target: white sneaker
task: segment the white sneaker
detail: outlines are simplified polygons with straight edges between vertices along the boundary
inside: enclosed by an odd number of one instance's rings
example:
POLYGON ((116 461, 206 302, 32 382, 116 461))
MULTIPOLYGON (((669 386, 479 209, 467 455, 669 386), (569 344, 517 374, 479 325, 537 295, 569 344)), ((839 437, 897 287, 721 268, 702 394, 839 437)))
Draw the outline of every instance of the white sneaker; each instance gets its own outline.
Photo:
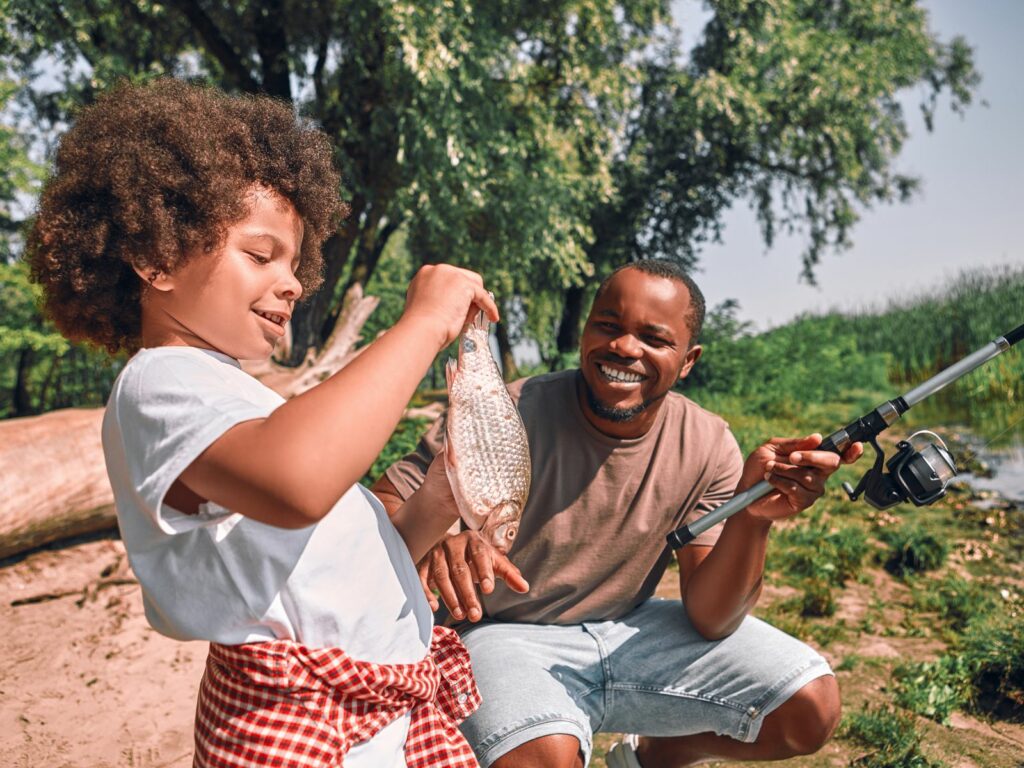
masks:
POLYGON ((607 768, 642 768, 636 754, 639 736, 635 734, 628 734, 623 736, 622 741, 613 743, 606 755, 605 759, 607 768))

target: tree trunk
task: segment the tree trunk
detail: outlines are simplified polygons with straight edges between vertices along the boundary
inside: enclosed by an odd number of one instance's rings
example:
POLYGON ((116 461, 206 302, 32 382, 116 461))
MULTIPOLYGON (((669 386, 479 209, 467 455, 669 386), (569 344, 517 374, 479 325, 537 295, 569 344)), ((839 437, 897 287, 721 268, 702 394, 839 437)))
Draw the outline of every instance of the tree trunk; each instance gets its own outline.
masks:
POLYGON ((28 373, 31 368, 34 356, 31 348, 26 347, 21 350, 18 356, 15 385, 13 391, 13 410, 16 416, 23 416, 32 413, 32 406, 28 388, 28 373))
POLYGON ((511 343, 507 332, 507 328, 505 322, 499 322, 495 328, 496 339, 498 346, 503 377, 506 382, 509 382, 519 378, 518 368, 515 362, 511 343))
POLYGON ((565 290, 562 318, 560 322, 556 340, 559 357, 570 354, 578 349, 580 338, 580 321, 582 316, 583 302, 583 288, 578 286, 572 286, 565 290))
MULTIPOLYGON (((100 438, 103 409, 66 409, 38 416, 0 421, 0 558, 6 558, 66 538, 116 528, 112 494, 106 473, 100 438)), ((305 391, 342 368, 361 350, 354 350, 362 327, 378 302, 376 297, 364 297, 358 285, 346 295, 339 321, 331 337, 318 355, 309 355, 301 367, 289 368, 266 361, 242 365, 248 372, 287 398, 305 391)))
POLYGON ((284 355, 279 358, 283 365, 297 366, 307 360, 310 354, 321 347, 326 337, 321 335, 325 319, 331 311, 334 304, 334 295, 348 262, 349 255, 358 233, 354 224, 343 227, 326 241, 323 247, 324 277, 323 284, 316 294, 295 305, 290 325, 291 345, 284 355))

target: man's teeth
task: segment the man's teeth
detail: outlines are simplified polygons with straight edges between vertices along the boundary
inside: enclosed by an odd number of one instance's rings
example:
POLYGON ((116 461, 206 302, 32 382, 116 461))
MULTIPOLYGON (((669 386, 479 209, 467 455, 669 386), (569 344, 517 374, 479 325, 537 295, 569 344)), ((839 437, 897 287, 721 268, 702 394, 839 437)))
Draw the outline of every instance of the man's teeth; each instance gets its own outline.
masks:
POLYGON ((624 383, 634 383, 643 380, 644 376, 634 373, 617 370, 604 365, 598 365, 602 374, 613 381, 624 383))
POLYGON ((283 315, 255 310, 257 314, 279 325, 283 325, 285 319, 283 315))

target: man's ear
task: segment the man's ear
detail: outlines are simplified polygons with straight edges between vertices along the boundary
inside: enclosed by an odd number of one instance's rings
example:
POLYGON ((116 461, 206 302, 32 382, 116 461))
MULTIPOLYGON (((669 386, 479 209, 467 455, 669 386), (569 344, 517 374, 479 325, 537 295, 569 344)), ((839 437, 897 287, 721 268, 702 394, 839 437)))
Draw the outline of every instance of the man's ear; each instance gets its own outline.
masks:
POLYGON ((688 349, 679 375, 679 381, 685 379, 701 355, 703 350, 701 346, 695 344, 688 349))
POLYGON ((138 276, 148 285, 157 290, 163 291, 167 291, 173 288, 173 281, 170 275, 164 272, 154 268, 143 268, 133 264, 132 267, 138 276))

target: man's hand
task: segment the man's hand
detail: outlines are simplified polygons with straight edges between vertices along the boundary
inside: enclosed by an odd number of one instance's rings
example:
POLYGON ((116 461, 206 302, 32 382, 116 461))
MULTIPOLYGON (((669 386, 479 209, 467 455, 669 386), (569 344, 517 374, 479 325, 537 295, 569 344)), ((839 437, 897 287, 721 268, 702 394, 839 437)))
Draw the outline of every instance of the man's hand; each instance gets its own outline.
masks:
POLYGON ((468 617, 471 622, 479 621, 483 615, 477 588, 484 594, 490 594, 494 589, 496 577, 504 580, 508 587, 517 593, 525 593, 530 587, 516 566, 489 544, 476 531, 465 531, 446 539, 433 548, 420 562, 418 567, 421 583, 432 609, 437 610, 440 604, 432 591, 435 587, 454 618, 460 620, 468 617))
POLYGON ((863 454, 863 446, 859 443, 851 444, 841 456, 831 452, 812 450, 821 444, 821 434, 813 434, 803 438, 793 439, 774 438, 754 451, 746 461, 739 488, 743 490, 751 487, 764 478, 777 490, 747 507, 748 516, 768 521, 788 518, 811 506, 823 494, 827 479, 843 463, 853 463, 863 454))

